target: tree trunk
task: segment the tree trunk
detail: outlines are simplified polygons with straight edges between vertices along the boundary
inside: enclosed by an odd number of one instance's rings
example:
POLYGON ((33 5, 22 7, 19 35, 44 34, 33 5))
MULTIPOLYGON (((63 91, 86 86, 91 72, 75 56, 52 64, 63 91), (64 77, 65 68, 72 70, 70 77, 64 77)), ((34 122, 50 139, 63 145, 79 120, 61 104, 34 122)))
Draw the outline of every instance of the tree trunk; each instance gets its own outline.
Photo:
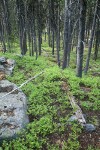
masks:
POLYGON ((69 0, 65 0, 65 10, 64 25, 64 50, 63 61, 62 68, 64 69, 69 66, 69 62, 70 58, 69 59, 70 55, 70 53, 71 45, 70 47, 71 42, 70 44, 71 40, 71 8, 70 10, 71 5, 71 1, 69 0))
POLYGON ((94 60, 97 60, 98 53, 99 49, 100 39, 100 31, 99 29, 96 33, 96 37, 94 38, 96 38, 95 45, 94 56, 94 60))
POLYGON ((27 45, 26 32, 26 28, 25 13, 25 9, 24 2, 19 0, 16 0, 17 10, 18 16, 18 20, 19 32, 20 42, 21 54, 24 55, 26 54, 27 50, 27 45))
POLYGON ((34 47, 34 51, 36 54, 36 60, 38 57, 38 53, 37 46, 37 42, 36 31, 35 18, 33 20, 33 36, 32 34, 33 38, 34 43, 33 41, 34 45, 33 43, 34 47))
MULTIPOLYGON (((98 19, 97 22, 97 31, 95 37, 96 38, 95 45, 94 56, 94 60, 96 60, 98 56, 99 47, 100 43, 100 33, 99 26, 100 28, 99 20, 100 22, 99 18, 96 19, 98 19)), ((98 18, 99 16, 100 18, 100 8, 99 10, 100 5, 100 1, 99 0, 97 12, 98 18)))
POLYGON ((51 10, 51 6, 50 8, 51 4, 51 0, 48 0, 48 20, 47 27, 48 39, 48 44, 50 48, 51 46, 51 36, 50 38, 51 30, 51 20, 50 22, 51 12, 50 14, 51 10))
POLYGON ((41 2, 38 1, 37 6, 37 20, 38 34, 38 47, 39 55, 41 55, 41 27, 42 29, 41 24, 41 19, 42 19, 40 15, 41 11, 41 2))
POLYGON ((1 3, 3 10, 4 19, 6 31, 6 36, 8 49, 10 50, 10 41, 11 33, 11 29, 9 17, 9 13, 8 4, 8 0, 1 0, 1 3))
POLYGON ((86 62, 86 66, 84 72, 86 75, 88 70, 90 58, 91 54, 91 52, 93 41, 95 31, 96 21, 97 10, 98 8, 99 10, 98 5, 99 0, 97 0, 96 3, 94 15, 92 28, 90 38, 88 50, 88 53, 86 62))
POLYGON ((4 38, 4 31, 3 26, 4 28, 3 21, 1 19, 0 26, 0 32, 1 40, 3 47, 3 51, 5 54, 6 50, 6 44, 4 38))
POLYGON ((68 21, 69 21, 68 18, 68 10, 69 0, 65 0, 65 12, 64 16, 65 14, 64 19, 64 49, 63 62, 62 67, 64 70, 67 66, 67 62, 68 50, 69 39, 68 34, 68 28, 69 30, 68 21))
POLYGON ((55 40, 54 35, 55 37, 54 30, 53 28, 52 31, 52 55, 54 55, 54 48, 55 40))
POLYGON ((60 13, 59 2, 56 4, 58 5, 57 8, 57 12, 56 16, 57 18, 56 19, 57 21, 56 25, 57 23, 56 32, 56 40, 57 54, 57 63, 60 68, 60 53, 59 55, 60 49, 60 19, 59 21, 60 13))
POLYGON ((72 41, 71 32, 72 34, 71 27, 71 0, 69 2, 68 15, 69 19, 68 24, 69 27, 67 28, 69 28, 68 33, 69 44, 68 45, 68 49, 67 62, 67 66, 69 66, 70 61, 70 57, 71 45, 72 41))
POLYGON ((86 0, 79 0, 80 3, 79 4, 80 15, 79 18, 79 32, 78 39, 77 54, 77 73, 76 73, 78 77, 82 77, 82 72, 83 58, 84 43, 85 28, 85 24, 86 12, 86 0))

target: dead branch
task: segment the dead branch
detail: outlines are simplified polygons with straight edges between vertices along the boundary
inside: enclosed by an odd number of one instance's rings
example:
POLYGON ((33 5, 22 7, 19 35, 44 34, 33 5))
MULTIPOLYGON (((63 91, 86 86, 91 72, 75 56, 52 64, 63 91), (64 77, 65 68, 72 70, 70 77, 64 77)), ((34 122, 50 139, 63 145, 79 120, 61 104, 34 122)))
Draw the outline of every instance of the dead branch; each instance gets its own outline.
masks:
POLYGON ((8 93, 1 97, 0 98, 1 99, 7 96, 15 91, 19 89, 32 80, 36 78, 45 72, 43 71, 33 77, 30 78, 23 83, 18 87, 14 89, 8 93))
POLYGON ((86 124, 86 121, 84 117, 81 109, 76 102, 75 97, 73 95, 72 96, 70 92, 68 92, 68 96, 73 109, 75 110, 75 115, 79 123, 83 126, 86 124))

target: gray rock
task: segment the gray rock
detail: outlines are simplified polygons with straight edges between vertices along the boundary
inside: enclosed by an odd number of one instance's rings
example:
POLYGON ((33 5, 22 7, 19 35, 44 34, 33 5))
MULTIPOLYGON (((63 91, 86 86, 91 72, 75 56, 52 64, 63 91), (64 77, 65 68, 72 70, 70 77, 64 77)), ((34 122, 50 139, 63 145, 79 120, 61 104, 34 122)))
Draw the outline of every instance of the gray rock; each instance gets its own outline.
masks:
POLYGON ((0 56, 0 63, 5 63, 6 62, 6 58, 2 56, 1 58, 0 56))
POLYGON ((13 90, 15 88, 17 88, 17 86, 7 80, 1 80, 0 83, 0 92, 9 92, 13 90))
POLYGON ((13 67, 9 67, 7 68, 6 66, 5 70, 5 74, 9 76, 11 76, 13 72, 14 67, 13 69, 13 67))
POLYGON ((92 132, 96 130, 96 127, 92 124, 85 124, 85 126, 84 127, 87 132, 92 132))
POLYGON ((26 125, 29 121, 28 117, 26 113, 27 109, 27 99, 24 93, 20 90, 19 90, 16 92, 8 95, 2 98, 2 96, 3 96, 9 92, 17 87, 16 85, 6 80, 2 80, 1 82, 0 80, 0 89, 3 89, 0 92, 0 140, 6 139, 13 138, 17 136, 17 132, 18 134, 26 125), (4 92, 3 90, 4 88, 4 92), (7 90, 8 89, 10 90, 7 90))
POLYGON ((11 59, 7 59, 4 57, 0 57, 0 71, 4 72, 6 75, 10 75, 11 76, 13 72, 13 70, 15 66, 16 63, 15 60, 11 59))
POLYGON ((5 70, 5 74, 10 75, 12 75, 14 67, 16 66, 14 65, 5 64, 4 66, 5 70))
POLYGON ((11 59, 7 59, 7 64, 10 66, 15 66, 16 63, 15 60, 11 59))
POLYGON ((76 116, 75 115, 71 116, 68 120, 68 122, 72 122, 77 120, 76 116))
POLYGON ((0 72, 4 72, 5 74, 5 69, 3 65, 0 65, 0 72))

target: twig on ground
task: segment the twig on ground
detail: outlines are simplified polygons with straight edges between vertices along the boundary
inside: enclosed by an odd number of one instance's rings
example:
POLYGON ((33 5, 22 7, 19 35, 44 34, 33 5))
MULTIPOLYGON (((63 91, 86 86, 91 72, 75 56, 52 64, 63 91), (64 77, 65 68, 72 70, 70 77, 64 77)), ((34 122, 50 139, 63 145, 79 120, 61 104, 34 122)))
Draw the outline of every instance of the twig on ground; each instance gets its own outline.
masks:
POLYGON ((36 78, 45 72, 43 71, 33 77, 30 78, 23 83, 18 87, 14 89, 8 93, 1 97, 0 98, 1 99, 7 96, 12 93, 18 89, 19 89, 26 84, 32 80, 36 78))

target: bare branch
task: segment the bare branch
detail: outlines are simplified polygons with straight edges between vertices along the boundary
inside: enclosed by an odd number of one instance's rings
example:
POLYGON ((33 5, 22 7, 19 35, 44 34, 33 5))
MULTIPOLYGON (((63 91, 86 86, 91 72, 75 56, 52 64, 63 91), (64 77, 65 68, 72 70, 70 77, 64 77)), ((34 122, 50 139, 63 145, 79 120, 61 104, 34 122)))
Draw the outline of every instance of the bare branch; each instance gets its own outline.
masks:
POLYGON ((45 72, 43 71, 33 77, 30 78, 23 83, 18 87, 14 89, 8 93, 1 97, 0 98, 1 99, 7 96, 12 93, 18 89, 19 89, 32 80, 36 78, 45 72))

